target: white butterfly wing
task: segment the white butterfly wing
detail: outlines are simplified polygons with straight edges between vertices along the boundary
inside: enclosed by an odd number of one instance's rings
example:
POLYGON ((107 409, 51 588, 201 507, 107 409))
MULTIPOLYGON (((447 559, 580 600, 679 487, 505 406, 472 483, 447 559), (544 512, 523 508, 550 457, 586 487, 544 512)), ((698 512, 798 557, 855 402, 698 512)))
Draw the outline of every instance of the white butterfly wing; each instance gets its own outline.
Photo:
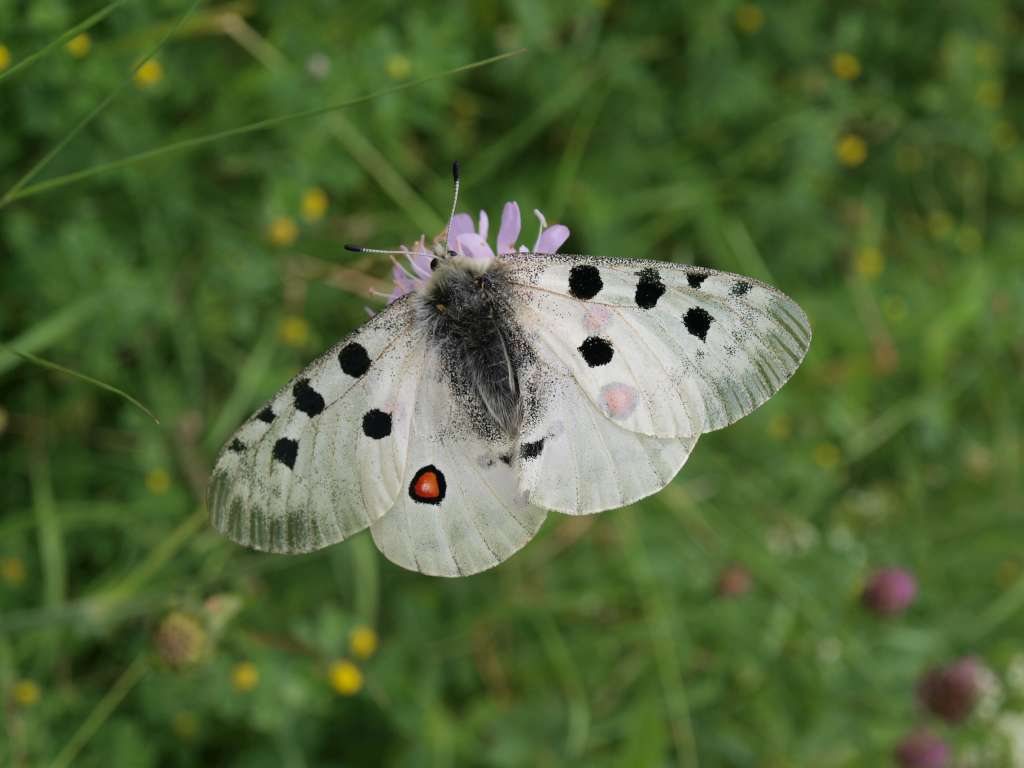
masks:
POLYGON ((542 254, 518 254, 504 258, 524 308, 522 322, 535 333, 538 343, 555 352, 569 367, 581 387, 600 411, 618 410, 617 424, 629 430, 656 437, 684 437, 724 427, 757 408, 785 383, 801 362, 810 344, 811 330, 805 314, 794 301, 769 285, 734 274, 663 262, 542 254), (626 390, 635 392, 635 404, 627 410, 620 407, 626 390))
POLYGON ((546 510, 529 503, 518 485, 512 459, 503 443, 477 435, 472 423, 472 405, 452 392, 443 363, 428 353, 425 370, 415 401, 404 487, 392 509, 370 527, 375 543, 383 554, 398 565, 430 575, 454 577, 470 575, 491 568, 511 556, 533 538, 546 517, 546 510))
MULTIPOLYGON (((616 424, 614 415, 599 410, 579 385, 568 368, 559 369, 559 361, 548 358, 537 369, 537 388, 544 392, 543 410, 528 422, 518 453, 520 487, 527 492, 531 503, 567 514, 587 514, 625 506, 654 493, 666 486, 682 467, 697 441, 697 434, 684 438, 658 438, 625 429, 616 424)), ((629 408, 631 394, 622 386, 612 402, 617 408, 629 408)), ((690 398, 699 399, 697 393, 690 393, 690 398)))
POLYGON ((386 309, 307 367, 238 430, 217 459, 207 494, 212 526, 236 542, 261 550, 286 553, 308 552, 339 541, 364 529, 390 509, 403 489, 412 413, 423 365, 424 346, 414 330, 412 302, 400 300, 386 309))

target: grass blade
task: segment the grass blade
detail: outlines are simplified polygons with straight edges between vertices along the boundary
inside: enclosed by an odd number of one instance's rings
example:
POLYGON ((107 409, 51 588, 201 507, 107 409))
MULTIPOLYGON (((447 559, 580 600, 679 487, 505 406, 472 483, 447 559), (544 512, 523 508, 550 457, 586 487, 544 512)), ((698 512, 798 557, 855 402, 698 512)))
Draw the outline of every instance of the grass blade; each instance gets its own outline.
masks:
POLYGON ((0 376, 15 368, 24 357, 14 354, 10 347, 15 347, 25 352, 37 352, 50 346, 72 332, 83 322, 91 317, 101 306, 101 293, 80 300, 64 308, 12 339, 6 345, 0 342, 0 376))
POLYGON ((2 345, 6 349, 13 354, 25 360, 41 367, 50 369, 84 381, 106 391, 110 392, 126 400, 147 414, 155 423, 160 424, 159 420, 154 413, 136 399, 122 390, 99 380, 23 351, 2 345))
POLYGON ((8 192, 0 202, 0 208, 14 201, 67 185, 106 172, 171 153, 191 150, 230 137, 266 130, 293 120, 317 116, 363 103, 378 97, 407 89, 421 84, 492 64, 524 53, 528 49, 522 48, 438 73, 383 89, 336 104, 300 111, 266 119, 207 135, 184 140, 138 153, 121 159, 100 164, 8 192))
POLYGON ((0 201, 0 209, 18 196, 18 192, 48 164, 68 143, 115 99, 130 83, 135 73, 159 51, 170 37, 175 34, 197 7, 202 0, 194 0, 172 27, 167 30, 157 43, 132 69, 126 78, 106 97, 79 121, 57 144, 38 161, 10 188, 0 201))
POLYGON ((35 61, 48 55, 54 50, 79 34, 89 29, 104 19, 127 0, 115 0, 66 31, 60 36, 39 50, 19 61, 7 70, 0 73, 0 82, 12 76, 20 70, 29 66, 35 61))

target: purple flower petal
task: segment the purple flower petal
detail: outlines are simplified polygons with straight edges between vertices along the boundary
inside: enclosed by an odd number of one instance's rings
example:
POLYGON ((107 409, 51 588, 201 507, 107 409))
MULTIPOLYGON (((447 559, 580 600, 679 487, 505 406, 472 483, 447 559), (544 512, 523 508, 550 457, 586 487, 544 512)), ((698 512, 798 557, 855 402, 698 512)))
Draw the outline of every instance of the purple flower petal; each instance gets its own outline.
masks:
POLYGON ((462 235, 474 232, 474 228, 472 219, 470 215, 465 213, 459 213, 453 217, 451 225, 451 230, 449 234, 449 244, 458 243, 459 239, 462 235))
POLYGON ((487 260, 492 260, 496 257, 487 242, 479 235, 475 233, 470 233, 460 237, 460 246, 463 253, 471 258, 482 261, 487 260))
POLYGON ((429 278, 431 274, 430 264, 432 260, 432 255, 424 251, 419 251, 407 257, 414 270, 416 275, 421 278, 421 282, 429 278))
POLYGON ((498 254, 515 253, 515 245, 521 229, 521 217, 517 202, 508 202, 504 205, 497 241, 498 254))
POLYGON ((479 221, 477 231, 482 238, 486 240, 488 236, 489 226, 489 219, 486 211, 480 209, 479 216, 479 221))
POLYGON ((557 224, 543 230, 538 238, 535 247, 535 252, 540 253, 556 253, 570 235, 570 230, 565 225, 557 224))

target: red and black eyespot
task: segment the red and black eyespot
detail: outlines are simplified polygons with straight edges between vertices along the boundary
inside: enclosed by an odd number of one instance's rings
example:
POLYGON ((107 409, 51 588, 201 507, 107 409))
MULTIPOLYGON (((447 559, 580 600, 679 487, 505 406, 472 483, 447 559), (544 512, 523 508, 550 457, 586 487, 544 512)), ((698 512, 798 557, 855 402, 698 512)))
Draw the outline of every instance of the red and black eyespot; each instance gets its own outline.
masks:
POLYGON ((446 481, 443 473, 433 465, 427 465, 416 471, 409 485, 409 495, 412 500, 421 503, 437 505, 442 502, 446 494, 446 481))

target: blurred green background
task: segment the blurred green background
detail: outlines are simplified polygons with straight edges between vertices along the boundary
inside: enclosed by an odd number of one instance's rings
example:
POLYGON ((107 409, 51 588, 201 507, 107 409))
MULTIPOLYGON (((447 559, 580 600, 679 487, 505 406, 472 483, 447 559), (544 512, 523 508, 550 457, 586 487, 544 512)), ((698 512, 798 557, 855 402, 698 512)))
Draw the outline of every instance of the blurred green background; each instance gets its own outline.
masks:
POLYGON ((182 23, 189 1, 0 0, 0 340, 0 564, 0 765, 314 765, 889 766, 904 739, 923 728, 949 746, 949 766, 1024 766, 1024 557, 1020 385, 1024 359, 1023 7, 1017 2, 677 3, 478 1, 464 3, 205 0, 182 23), (553 514, 536 540, 500 568, 465 580, 432 579, 401 570, 379 556, 367 534, 310 556, 284 557, 247 552, 216 535, 206 524, 202 497, 212 456, 238 424, 305 363, 364 320, 370 289, 389 289, 387 260, 342 251, 344 241, 387 248, 440 232, 449 202, 451 160, 463 161, 462 211, 499 213, 505 200, 519 200, 531 243, 534 206, 573 231, 563 251, 665 259, 737 271, 772 282, 805 306, 816 332, 807 362, 776 398, 735 426, 705 437, 674 484, 637 506, 577 520, 553 514), (526 46, 526 54, 373 98, 359 105, 91 171, 112 161, 272 117, 328 106, 526 46), (986 671, 968 690, 971 716, 954 725, 928 712, 915 691, 925 672, 972 654, 986 671), (863 587, 880 566, 904 567, 920 585, 916 601, 886 618, 861 603, 863 587), (120 396, 15 356, 14 347, 128 391, 159 415, 159 426, 120 396), (20 180, 98 105, 98 113, 25 185, 20 180), (19 70, 17 65, 102 9, 112 11, 19 70))

